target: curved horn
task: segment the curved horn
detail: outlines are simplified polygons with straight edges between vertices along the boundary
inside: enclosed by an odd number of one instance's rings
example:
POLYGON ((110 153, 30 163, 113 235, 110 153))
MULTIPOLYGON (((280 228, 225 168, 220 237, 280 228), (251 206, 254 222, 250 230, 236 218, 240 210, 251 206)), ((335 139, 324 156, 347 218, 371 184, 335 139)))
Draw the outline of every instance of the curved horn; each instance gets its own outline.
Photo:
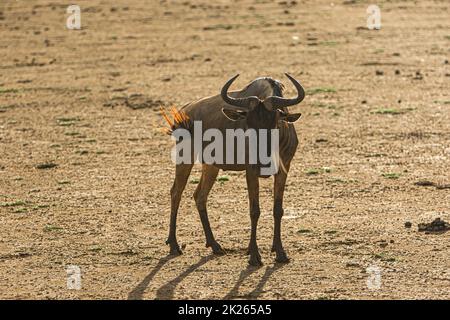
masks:
POLYGON ((237 74, 226 82, 221 91, 221 96, 224 101, 228 104, 238 108, 242 110, 247 110, 252 108, 256 106, 260 101, 259 97, 253 96, 242 98, 234 98, 229 96, 228 94, 228 90, 231 85, 234 81, 239 75, 240 74, 237 74))
POLYGON ((286 98, 275 96, 271 96, 267 98, 264 101, 266 106, 267 105, 271 105, 273 109, 286 107, 298 104, 303 100, 305 96, 305 92, 303 88, 299 82, 287 73, 285 73, 285 74, 293 84, 296 87, 298 94, 296 98, 286 98))

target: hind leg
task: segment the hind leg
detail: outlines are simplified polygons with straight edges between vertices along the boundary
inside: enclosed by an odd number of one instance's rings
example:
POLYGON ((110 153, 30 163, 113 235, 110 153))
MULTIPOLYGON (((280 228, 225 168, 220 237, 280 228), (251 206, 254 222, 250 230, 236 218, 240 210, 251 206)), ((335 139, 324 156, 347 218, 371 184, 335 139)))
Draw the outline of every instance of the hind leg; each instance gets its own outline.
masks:
POLYGON ((216 180, 217 174, 218 176, 219 169, 213 166, 204 164, 202 167, 202 175, 198 186, 194 194, 194 197, 201 221, 205 233, 206 241, 206 247, 211 247, 214 254, 223 254, 224 251, 215 239, 212 231, 210 225, 207 210, 207 199, 208 195, 216 180))
POLYGON ((170 255, 178 255, 182 253, 177 241, 176 236, 176 223, 177 215, 182 194, 185 187, 191 171, 193 166, 192 164, 180 164, 176 166, 176 172, 174 181, 173 185, 171 189, 171 205, 170 226, 169 235, 166 244, 170 245, 170 255))

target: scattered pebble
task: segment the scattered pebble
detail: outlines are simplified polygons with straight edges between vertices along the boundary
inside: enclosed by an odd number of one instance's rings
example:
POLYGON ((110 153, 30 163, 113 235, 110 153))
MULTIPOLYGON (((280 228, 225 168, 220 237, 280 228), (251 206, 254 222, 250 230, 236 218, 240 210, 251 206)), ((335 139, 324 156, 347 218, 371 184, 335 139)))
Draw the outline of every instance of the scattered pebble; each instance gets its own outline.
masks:
POLYGON ((450 189, 450 184, 438 184, 428 180, 421 180, 416 182, 415 181, 414 185, 419 186, 426 186, 424 187, 430 186, 434 186, 436 189, 441 190, 446 189, 450 189))
POLYGON ((420 71, 416 71, 415 75, 413 79, 416 80, 422 80, 423 78, 423 76, 420 71))
POLYGON ((435 183, 431 181, 427 180, 422 180, 415 182, 414 185, 419 186, 435 186, 435 183))
POLYGON ((57 167, 57 164, 53 163, 44 163, 36 165, 36 168, 39 169, 49 169, 57 167))
POLYGON ((422 223, 418 224, 418 231, 421 232, 431 233, 436 232, 444 232, 450 230, 450 224, 439 218, 436 218, 433 222, 429 223, 422 223))

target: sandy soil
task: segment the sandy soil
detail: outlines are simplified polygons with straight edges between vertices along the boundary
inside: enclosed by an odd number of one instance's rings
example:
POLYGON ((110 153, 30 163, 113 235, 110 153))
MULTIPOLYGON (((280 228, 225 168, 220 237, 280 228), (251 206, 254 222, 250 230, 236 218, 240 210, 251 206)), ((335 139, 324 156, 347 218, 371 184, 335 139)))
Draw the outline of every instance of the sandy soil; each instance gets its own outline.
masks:
MULTIPOLYGON (((235 299, 386 299, 450 299, 450 233, 430 234, 418 232, 417 225, 438 218, 450 220, 450 41, 449 1, 378 1, 382 17, 382 30, 368 31, 366 25, 368 1, 279 1, 257 0, 225 1, 195 1, 93 0, 76 2, 82 9, 82 30, 66 30, 66 1, 0 1, 0 298, 13 299, 128 299, 226 298, 235 299), (262 268, 247 268, 246 248, 250 229, 245 180, 243 173, 228 173, 230 180, 215 185, 209 200, 210 220, 217 239, 228 252, 227 256, 211 257, 192 197, 196 184, 189 183, 183 197, 178 226, 178 238, 185 254, 170 259, 165 241, 168 233, 169 195, 174 166, 170 160, 171 139, 160 131, 163 123, 158 106, 179 105, 218 92, 225 80, 239 71, 236 88, 259 76, 273 76, 288 84, 282 73, 286 70, 299 79, 309 93, 299 108, 304 116, 296 124, 300 145, 290 171, 285 199, 287 217, 283 221, 283 243, 292 261, 286 265, 276 265, 270 251, 273 227, 271 179, 261 180, 262 215, 257 236, 264 264, 262 268), (67 290, 66 266, 78 265, 82 272, 82 290, 67 290), (381 288, 368 289, 369 267, 381 269, 381 288), (54 168, 38 169, 40 164, 57 164, 54 168), (429 187, 414 184, 424 180, 434 183, 429 187)), ((198 167, 191 177, 199 178, 198 167)))

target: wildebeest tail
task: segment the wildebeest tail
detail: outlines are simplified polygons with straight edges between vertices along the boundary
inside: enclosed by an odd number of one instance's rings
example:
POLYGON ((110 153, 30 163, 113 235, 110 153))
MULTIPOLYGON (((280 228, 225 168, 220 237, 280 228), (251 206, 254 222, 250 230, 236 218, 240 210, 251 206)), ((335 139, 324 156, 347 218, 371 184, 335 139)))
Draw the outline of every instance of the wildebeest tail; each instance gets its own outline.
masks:
POLYGON ((169 110, 169 115, 163 108, 162 106, 160 109, 161 113, 166 122, 168 123, 169 127, 163 128, 166 134, 171 135, 175 129, 183 128, 189 130, 191 126, 191 122, 189 117, 185 112, 181 110, 179 111, 176 107, 172 106, 169 110))

